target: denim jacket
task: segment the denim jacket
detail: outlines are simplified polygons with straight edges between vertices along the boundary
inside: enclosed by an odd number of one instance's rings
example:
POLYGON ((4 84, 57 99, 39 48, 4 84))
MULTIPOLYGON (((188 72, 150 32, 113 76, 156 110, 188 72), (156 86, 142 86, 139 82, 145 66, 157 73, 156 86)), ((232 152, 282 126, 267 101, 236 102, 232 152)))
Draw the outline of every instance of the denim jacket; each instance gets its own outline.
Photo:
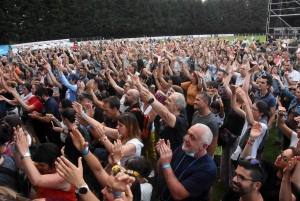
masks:
POLYGON ((296 95, 291 94, 286 88, 284 89, 283 89, 282 93, 283 95, 291 100, 291 102, 288 109, 287 114, 290 110, 291 109, 296 106, 295 111, 296 115, 294 116, 300 116, 300 100, 298 101, 295 96, 296 95))

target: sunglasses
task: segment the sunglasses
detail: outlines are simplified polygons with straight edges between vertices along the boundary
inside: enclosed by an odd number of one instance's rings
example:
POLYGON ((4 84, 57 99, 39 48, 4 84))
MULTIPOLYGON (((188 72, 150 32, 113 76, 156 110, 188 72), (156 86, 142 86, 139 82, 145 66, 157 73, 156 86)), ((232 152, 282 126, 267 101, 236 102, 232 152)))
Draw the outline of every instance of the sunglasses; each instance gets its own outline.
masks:
POLYGON ((292 90, 296 91, 296 88, 288 88, 288 90, 292 90))

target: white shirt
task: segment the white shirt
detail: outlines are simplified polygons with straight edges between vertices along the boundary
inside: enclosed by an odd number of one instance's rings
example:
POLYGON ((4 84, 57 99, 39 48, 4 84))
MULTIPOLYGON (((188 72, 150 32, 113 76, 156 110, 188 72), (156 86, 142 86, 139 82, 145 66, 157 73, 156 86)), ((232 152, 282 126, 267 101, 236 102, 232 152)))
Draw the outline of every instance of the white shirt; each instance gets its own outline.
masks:
POLYGON ((293 147, 297 148, 298 141, 300 140, 298 137, 298 136, 296 132, 292 132, 291 139, 290 138, 291 143, 290 141, 290 146, 293 147))
MULTIPOLYGON (((297 83, 300 79, 300 73, 298 71, 294 70, 291 72, 290 72, 288 76, 291 81, 297 81, 297 83)), ((283 76, 284 85, 285 87, 289 87, 290 86, 288 82, 287 81, 285 76, 283 76)))
POLYGON ((151 198, 153 187, 150 183, 146 182, 148 183, 142 183, 140 184, 141 192, 141 201, 150 201, 151 199, 151 198))
POLYGON ((136 138, 134 138, 130 140, 123 145, 124 146, 128 144, 134 144, 136 149, 136 152, 133 154, 129 156, 124 156, 121 160, 121 162, 120 160, 122 166, 125 167, 125 162, 129 159, 135 156, 140 156, 141 154, 141 150, 144 145, 143 144, 143 143, 136 138))

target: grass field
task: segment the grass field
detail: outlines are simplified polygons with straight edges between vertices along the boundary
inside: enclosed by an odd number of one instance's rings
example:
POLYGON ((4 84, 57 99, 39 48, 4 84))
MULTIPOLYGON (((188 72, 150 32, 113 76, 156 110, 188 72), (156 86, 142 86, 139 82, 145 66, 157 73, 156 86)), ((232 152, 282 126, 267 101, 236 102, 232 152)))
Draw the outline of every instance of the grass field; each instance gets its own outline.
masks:
MULTIPOLYGON (((255 40, 260 40, 258 41, 262 42, 266 40, 266 36, 264 35, 255 35, 253 36, 255 40)), ((247 37, 247 39, 251 42, 252 35, 247 36, 236 36, 238 40, 242 40, 245 38, 243 37, 247 37)), ((233 40, 235 36, 231 36, 227 37, 227 39, 231 42, 233 40)), ((220 37, 221 41, 222 40, 226 39, 226 37, 220 37)))

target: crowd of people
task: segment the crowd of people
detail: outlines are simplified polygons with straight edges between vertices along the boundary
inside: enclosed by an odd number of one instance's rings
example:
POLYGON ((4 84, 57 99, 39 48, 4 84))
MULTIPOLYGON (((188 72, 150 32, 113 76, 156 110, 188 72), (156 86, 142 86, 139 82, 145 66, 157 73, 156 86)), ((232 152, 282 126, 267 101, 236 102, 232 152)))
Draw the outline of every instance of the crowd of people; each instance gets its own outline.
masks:
POLYGON ((75 43, 72 47, 57 46, 50 48, 33 50, 20 48, 16 53, 11 50, 0 58, 0 112, 2 124, 0 132, 0 200, 43 200, 50 201, 81 200, 85 201, 102 200, 148 201, 195 200, 207 201, 213 199, 213 182, 226 182, 230 188, 223 197, 222 201, 249 200, 272 200, 288 201, 300 199, 300 185, 298 177, 300 173, 300 70, 300 45, 293 52, 289 48, 289 40, 276 41, 272 36, 262 42, 246 37, 242 40, 235 38, 231 41, 213 37, 209 39, 188 37, 178 39, 153 40, 146 38, 132 40, 120 39, 109 41, 75 43), (270 128, 278 129, 277 140, 271 145, 285 148, 272 163, 264 159, 270 128), (154 186, 147 179, 154 177, 154 186), (221 178, 217 181, 218 171, 221 178))

